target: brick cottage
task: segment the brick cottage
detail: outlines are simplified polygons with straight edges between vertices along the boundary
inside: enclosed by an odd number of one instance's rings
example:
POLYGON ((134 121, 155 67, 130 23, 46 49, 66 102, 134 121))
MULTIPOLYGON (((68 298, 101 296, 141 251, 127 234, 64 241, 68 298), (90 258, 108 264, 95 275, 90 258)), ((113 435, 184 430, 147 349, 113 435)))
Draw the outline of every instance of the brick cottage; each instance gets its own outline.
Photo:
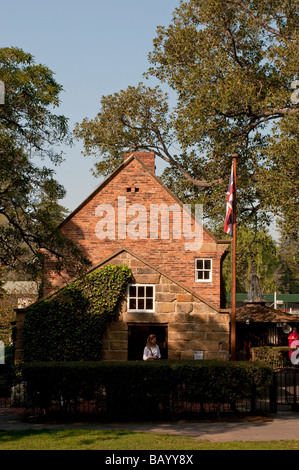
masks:
MULTIPOLYGON (((95 268, 109 264, 117 265, 126 264, 131 268, 135 283, 128 286, 126 300, 122 305, 119 317, 108 325, 103 341, 102 360, 140 360, 148 333, 156 333, 163 357, 168 360, 201 358, 229 360, 229 340, 230 318, 227 310, 222 310, 221 267, 229 241, 218 240, 204 227, 160 180, 155 174, 155 156, 153 152, 133 152, 125 155, 123 163, 72 213, 62 223, 59 228, 65 235, 76 243, 95 268)), ((45 298, 70 281, 66 276, 55 276, 49 266, 46 273, 43 293, 45 298)), ((18 310, 17 315, 17 330, 16 355, 21 358, 22 348, 22 325, 26 312, 18 310)))

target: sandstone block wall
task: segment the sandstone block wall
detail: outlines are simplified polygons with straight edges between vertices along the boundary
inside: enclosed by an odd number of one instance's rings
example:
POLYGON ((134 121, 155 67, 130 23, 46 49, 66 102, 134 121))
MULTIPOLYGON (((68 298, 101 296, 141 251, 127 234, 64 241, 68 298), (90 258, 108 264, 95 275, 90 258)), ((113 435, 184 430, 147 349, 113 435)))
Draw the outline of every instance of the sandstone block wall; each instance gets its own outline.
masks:
POLYGON ((210 359, 229 360, 229 315, 225 313, 220 313, 211 306, 198 299, 198 297, 189 292, 182 286, 177 284, 164 275, 158 272, 127 252, 123 252, 106 264, 127 264, 132 270, 136 283, 155 284, 155 313, 127 312, 127 300, 123 301, 119 317, 109 325, 104 336, 102 355, 102 360, 127 360, 128 354, 128 325, 134 323, 155 324, 167 324, 168 330, 168 360, 194 359, 194 351, 202 350, 204 359, 210 359))

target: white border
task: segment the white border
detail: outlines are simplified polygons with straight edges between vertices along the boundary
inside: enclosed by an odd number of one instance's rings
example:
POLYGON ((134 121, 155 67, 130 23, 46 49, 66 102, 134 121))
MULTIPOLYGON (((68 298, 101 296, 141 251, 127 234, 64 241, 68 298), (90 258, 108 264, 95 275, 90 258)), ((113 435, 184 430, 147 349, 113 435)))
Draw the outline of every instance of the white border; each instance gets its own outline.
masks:
POLYGON ((203 283, 207 283, 212 282, 213 276, 213 259, 211 258, 195 258, 194 269, 195 282, 203 283), (210 273, 210 279, 197 279, 197 274, 198 270, 196 268, 197 260, 210 260, 211 262, 211 270, 209 271, 210 273))
POLYGON ((143 313, 151 313, 155 312, 155 284, 145 284, 135 283, 131 283, 127 285, 127 312, 134 313, 138 312, 143 313), (137 286, 135 287, 142 286, 146 287, 148 286, 153 287, 153 309, 130 309, 129 306, 129 298, 130 300, 129 294, 129 290, 130 286, 137 286))

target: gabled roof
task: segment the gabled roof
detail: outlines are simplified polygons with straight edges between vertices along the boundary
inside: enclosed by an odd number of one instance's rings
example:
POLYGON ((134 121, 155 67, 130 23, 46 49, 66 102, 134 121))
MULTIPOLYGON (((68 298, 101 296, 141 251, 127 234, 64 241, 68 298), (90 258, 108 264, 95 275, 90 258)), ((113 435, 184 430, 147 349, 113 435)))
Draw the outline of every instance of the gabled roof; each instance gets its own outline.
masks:
MULTIPOLYGON (((147 172, 148 172, 155 181, 173 198, 176 203, 183 207, 183 204, 177 197, 168 187, 164 185, 160 178, 157 177, 144 163, 136 154, 132 153, 132 155, 130 156, 101 183, 72 213, 67 216, 64 220, 58 227, 60 229, 91 200, 111 181, 128 165, 135 159, 143 168, 147 172)), ((229 239, 223 240, 218 240, 203 224, 203 229, 210 238, 215 242, 219 244, 224 244, 228 246, 232 243, 229 239)), ((192 217, 194 221, 194 216, 192 213, 192 217)))

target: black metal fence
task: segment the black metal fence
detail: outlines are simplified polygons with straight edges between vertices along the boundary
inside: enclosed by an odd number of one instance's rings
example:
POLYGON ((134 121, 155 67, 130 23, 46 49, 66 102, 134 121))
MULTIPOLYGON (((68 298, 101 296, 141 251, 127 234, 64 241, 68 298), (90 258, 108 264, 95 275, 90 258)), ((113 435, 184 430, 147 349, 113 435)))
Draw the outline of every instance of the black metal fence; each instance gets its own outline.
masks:
MULTIPOLYGON (((184 392, 161 399, 148 395, 147 402, 148 418, 160 418, 169 417, 173 419, 215 415, 216 416, 240 413, 276 412, 282 409, 288 409, 299 412, 299 368, 293 367, 275 370, 273 384, 261 397, 249 400, 245 399, 231 403, 200 403, 186 398, 184 392)), ((70 398, 64 393, 53 397, 46 410, 41 407, 31 407, 27 400, 25 383, 14 378, 13 384, 9 387, 5 370, 1 367, 0 372, 0 413, 3 408, 22 408, 32 414, 51 414, 70 417, 76 415, 82 415, 97 419, 106 419, 110 417, 107 413, 107 405, 109 398, 104 386, 88 399, 80 397, 70 398)), ((122 417, 126 420, 130 415, 130 397, 128 397, 128 409, 123 411, 123 415, 119 414, 111 418, 122 417)), ((140 413, 141 419, 146 415, 140 413)), ((138 420, 138 415, 133 417, 138 420)))
POLYGON ((274 378, 274 382, 273 386, 274 390, 273 394, 275 402, 275 410, 285 407, 289 407, 295 411, 299 411, 299 367, 292 367, 290 368, 286 368, 280 369, 275 371, 274 378))
POLYGON ((8 370, 6 366, 4 364, 0 364, 0 408, 10 405, 10 382, 8 374, 8 370))

